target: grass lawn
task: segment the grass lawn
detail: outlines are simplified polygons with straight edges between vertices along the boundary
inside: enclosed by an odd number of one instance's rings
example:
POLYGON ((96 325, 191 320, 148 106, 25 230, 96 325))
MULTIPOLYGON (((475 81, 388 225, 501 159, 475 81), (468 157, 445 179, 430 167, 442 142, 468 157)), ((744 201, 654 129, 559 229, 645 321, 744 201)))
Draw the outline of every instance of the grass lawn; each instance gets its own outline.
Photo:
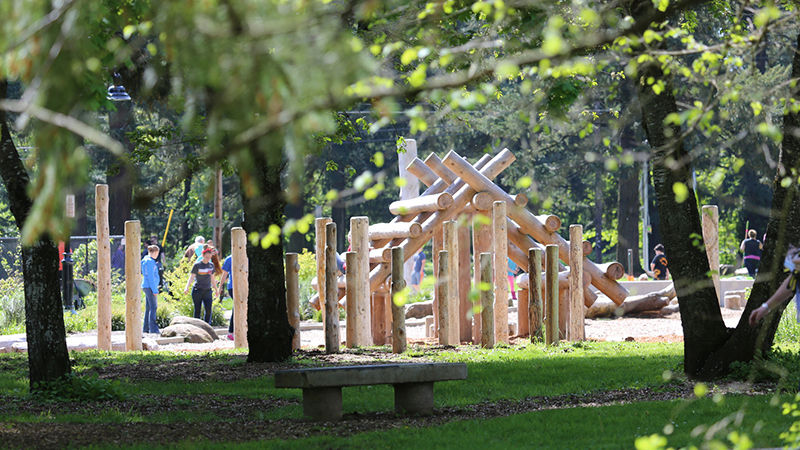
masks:
MULTIPOLYGON (((28 395, 26 355, 0 355, 0 440, 19 445, 14 439, 54 439, 64 445, 120 446, 113 436, 125 436, 124 444, 151 448, 154 444, 181 443, 186 447, 225 445, 319 448, 370 447, 441 447, 632 448, 637 437, 666 433, 672 447, 699 443, 706 437, 725 438, 731 430, 743 431, 759 446, 780 446, 779 433, 790 427, 792 419, 781 414, 780 404, 792 399, 786 394, 746 395, 732 393, 694 398, 691 385, 681 375, 682 344, 586 342, 550 347, 529 344, 485 350, 469 346, 449 350, 414 346, 401 359, 394 359, 384 348, 350 351, 352 358, 364 362, 419 361, 466 362, 469 374, 467 380, 435 384, 436 414, 429 418, 394 417, 392 386, 351 387, 343 389, 344 422, 337 424, 316 424, 303 421, 300 389, 274 389, 273 372, 284 367, 323 364, 318 353, 302 352, 287 364, 247 364, 242 352, 190 353, 125 353, 93 352, 72 353, 74 372, 88 381, 74 389, 95 398, 111 393, 109 400, 69 400, 72 391, 56 393, 49 402, 28 395), (81 423, 82 435, 60 442, 57 433, 81 423), (712 427, 713 433, 706 433, 702 427, 712 427), (130 429, 132 424, 149 426, 130 429)), ((714 392, 725 392, 723 387, 708 386, 714 392)), ((738 391, 752 394, 747 387, 738 391)))

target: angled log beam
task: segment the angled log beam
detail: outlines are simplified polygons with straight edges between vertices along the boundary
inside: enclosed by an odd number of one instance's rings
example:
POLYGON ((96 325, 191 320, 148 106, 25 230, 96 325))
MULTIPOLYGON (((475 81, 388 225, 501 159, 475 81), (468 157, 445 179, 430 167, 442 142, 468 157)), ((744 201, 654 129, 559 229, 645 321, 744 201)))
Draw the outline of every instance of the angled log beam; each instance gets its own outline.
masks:
POLYGON ((389 207, 391 213, 397 215, 415 215, 422 212, 431 212, 444 209, 453 204, 452 195, 446 192, 442 192, 437 194, 421 196, 420 197, 392 202, 389 207))

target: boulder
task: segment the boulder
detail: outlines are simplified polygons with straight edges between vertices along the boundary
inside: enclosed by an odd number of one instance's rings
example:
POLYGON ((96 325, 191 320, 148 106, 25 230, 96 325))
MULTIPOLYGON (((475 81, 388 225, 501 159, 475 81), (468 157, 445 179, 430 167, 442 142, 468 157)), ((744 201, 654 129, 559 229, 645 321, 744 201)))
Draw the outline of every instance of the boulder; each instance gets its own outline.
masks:
POLYGON ((171 325, 161 330, 161 336, 164 337, 183 336, 185 342, 196 343, 209 343, 214 341, 215 337, 202 328, 189 324, 174 324, 176 325, 171 325))
POLYGON ((214 340, 217 338, 217 334, 213 328, 209 324, 204 321, 200 319, 184 316, 177 316, 170 321, 170 326, 180 324, 188 324, 202 329, 206 331, 214 340))
POLYGON ((406 307, 405 314, 406 319, 413 318, 421 319, 427 316, 433 316, 433 305, 432 307, 433 300, 430 301, 420 302, 408 304, 406 307))

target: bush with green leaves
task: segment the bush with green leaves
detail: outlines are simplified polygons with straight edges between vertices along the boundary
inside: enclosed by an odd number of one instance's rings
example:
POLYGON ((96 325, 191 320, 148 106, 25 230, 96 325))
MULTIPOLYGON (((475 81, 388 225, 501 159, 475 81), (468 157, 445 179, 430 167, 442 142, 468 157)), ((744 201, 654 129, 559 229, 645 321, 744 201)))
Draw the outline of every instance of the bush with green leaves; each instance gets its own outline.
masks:
POLYGON ((321 318, 321 313, 314 308, 309 303, 310 300, 317 291, 312 287, 312 281, 316 274, 316 261, 315 254, 304 248, 302 252, 298 256, 298 263, 300 267, 299 275, 300 314, 302 319, 306 320, 315 318, 317 316, 321 318))
POLYGON ((32 390, 32 395, 40 400, 51 401, 96 401, 125 400, 126 396, 120 387, 118 382, 109 380, 99 379, 96 375, 92 377, 82 377, 72 374, 68 374, 63 377, 53 381, 39 382, 35 383, 32 390))
MULTIPOLYGON (((158 297, 159 311, 164 307, 164 314, 160 323, 157 316, 157 322, 160 328, 168 316, 170 321, 176 315, 180 315, 192 317, 194 310, 194 304, 190 293, 185 293, 184 289, 194 262, 192 259, 185 258, 171 269, 164 272, 164 277, 165 291, 158 297)), ((215 301, 212 308, 211 326, 220 326, 227 325, 224 316, 222 308, 219 303, 215 301)))
POLYGON ((22 277, 19 273, 13 272, 10 277, 0 280, 0 334, 9 334, 13 333, 24 332, 25 312, 24 289, 22 277))

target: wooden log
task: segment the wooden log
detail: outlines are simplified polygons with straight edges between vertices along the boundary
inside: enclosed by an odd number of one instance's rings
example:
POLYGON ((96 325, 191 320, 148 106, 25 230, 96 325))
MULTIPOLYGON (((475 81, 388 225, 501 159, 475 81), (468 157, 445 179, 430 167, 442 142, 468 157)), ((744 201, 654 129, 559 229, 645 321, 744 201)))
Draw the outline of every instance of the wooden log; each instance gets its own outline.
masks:
POLYGON ((529 254, 529 260, 528 273, 538 275, 531 277, 532 285, 528 291, 528 319, 531 343, 544 341, 544 330, 543 321, 544 315, 542 291, 543 287, 542 278, 538 274, 542 274, 542 263, 543 251, 539 248, 532 248, 528 250, 529 254))
POLYGON ((399 215, 404 215, 417 214, 423 212, 430 212, 448 208, 453 202, 452 194, 445 192, 441 193, 404 200, 395 201, 389 205, 389 209, 392 214, 399 215))
POLYGON ((590 255, 593 251, 593 245, 590 241, 586 240, 584 240, 582 244, 583 248, 583 255, 586 256, 590 255))
POLYGON ((435 153, 431 153, 424 161, 425 165, 431 169, 437 175, 449 185, 455 183, 458 178, 459 177, 455 174, 443 164, 441 159, 435 153))
POLYGON ((377 248, 369 250, 369 261, 370 265, 375 264, 387 263, 391 262, 391 248, 385 247, 383 248, 377 248))
POLYGON ((584 296, 584 306, 589 307, 590 307, 597 301, 598 297, 598 296, 589 286, 583 288, 584 296))
POLYGON ((566 335, 567 340, 574 341, 580 341, 585 339, 584 313, 584 284, 583 277, 584 273, 583 264, 584 259, 583 250, 583 229, 582 225, 570 225, 569 229, 570 243, 570 253, 569 291, 570 295, 568 305, 568 311, 566 335))
POLYGON ((519 193, 513 196, 514 200, 513 202, 515 206, 520 207, 525 207, 528 203, 529 200, 526 194, 519 193))
POLYGON ((558 246, 554 244, 546 245, 545 256, 545 302, 547 307, 546 322, 546 341, 547 345, 557 345, 559 340, 559 332, 558 295, 559 291, 558 276, 558 246))
POLYGON ((247 239, 245 230, 241 227, 235 227, 231 229, 232 265, 233 288, 234 338, 234 348, 244 348, 248 346, 247 334, 248 328, 247 322, 248 312, 249 281, 248 283, 249 264, 246 251, 247 245, 247 239))
POLYGON ((495 338, 496 342, 509 343, 508 329, 508 308, 509 288, 507 276, 508 266, 507 210, 506 203, 502 201, 494 201, 492 212, 494 258, 493 262, 494 272, 494 279, 495 303, 494 307, 495 331, 495 338))
POLYGON ((391 313, 390 309, 387 310, 388 303, 390 302, 390 292, 384 287, 372 293, 371 316, 372 345, 383 345, 387 344, 387 337, 389 329, 386 325, 386 315, 391 313))
POLYGON ((549 214, 543 215, 535 215, 536 219, 543 224, 545 230, 550 233, 555 233, 561 228, 562 222, 558 216, 549 214))
POLYGON ((494 319, 494 313, 493 308, 494 302, 492 284, 493 269, 492 268, 492 253, 486 252, 480 253, 480 276, 479 287, 481 302, 481 346, 484 348, 493 348, 495 344, 494 319))
POLYGON ((470 249, 471 239, 469 226, 459 220, 457 227, 458 242, 457 271, 458 299, 459 311, 458 316, 459 342, 470 342, 472 334, 471 309, 471 302, 469 297, 471 286, 471 260, 470 249))
POLYGON ((480 211, 489 211, 492 206, 493 200, 490 195, 486 192, 478 192, 471 198, 471 203, 475 210, 480 211))
MULTIPOLYGON (((346 310, 346 347, 351 348, 356 347, 357 338, 356 331, 358 328, 358 316, 356 306, 355 296, 357 293, 357 281, 353 271, 347 271, 345 275, 346 281, 346 302, 345 306, 346 310)), ((345 262, 348 267, 354 267, 357 263, 357 256, 355 252, 350 251, 345 253, 345 262)))
POLYGON ((139 221, 125 221, 124 228, 126 242, 125 253, 126 310, 125 325, 126 351, 142 351, 142 328, 141 257, 141 238, 139 221))
MULTIPOLYGON (((485 215, 481 214, 473 215, 472 221, 473 229, 473 275, 475 288, 480 292, 479 288, 481 277, 481 263, 480 258, 482 253, 492 252, 492 236, 491 219, 485 215)), ((472 329, 473 343, 477 345, 481 344, 481 336, 482 322, 480 314, 481 309, 480 296, 478 296, 473 307, 474 316, 472 323, 472 329)))
POLYGON ((597 264, 597 266, 606 277, 612 280, 616 280, 622 278, 625 274, 624 267, 620 262, 613 262, 597 264))
MULTIPOLYGON (((429 168, 424 163, 421 159, 415 158, 406 167, 407 171, 418 178, 421 182, 430 187, 439 181, 439 177, 429 168)), ((446 183, 442 183, 443 186, 446 186, 446 183)))
POLYGON ((369 240, 373 241, 400 238, 416 237, 420 235, 422 231, 422 227, 419 223, 411 222, 398 222, 394 223, 382 223, 370 225, 368 229, 369 236, 369 240))
POLYGON ((517 296, 518 300, 517 305, 517 337, 527 337, 530 335, 529 316, 530 315, 528 297, 529 299, 529 293, 527 289, 517 289, 517 296))
POLYGON ((300 302, 299 279, 299 273, 300 267, 298 261, 298 254, 289 252, 285 254, 285 269, 286 291, 287 314, 289 323, 294 330, 292 341, 292 350, 299 350, 301 345, 300 326, 300 311, 299 306, 300 302))
POLYGON ((586 310, 585 315, 587 318, 608 317, 620 316, 648 311, 657 311, 669 305, 671 300, 667 296, 662 296, 655 292, 639 296, 629 296, 622 305, 617 305, 609 300, 604 299, 596 302, 591 307, 586 310))
POLYGON ((703 238, 712 278, 718 299, 718 304, 723 305, 723 294, 721 289, 719 267, 719 253, 718 232, 719 214, 717 205, 704 205, 702 208, 702 222, 703 238))
POLYGON ((559 288, 558 300, 559 320, 558 319, 559 329, 559 340, 565 340, 567 339, 566 335, 567 331, 568 321, 567 323, 568 317, 567 316, 569 300, 569 288, 559 288))
POLYGON ((459 325, 460 327, 459 314, 460 309, 459 302, 459 286, 458 277, 459 273, 458 262, 459 250, 458 246, 457 223, 454 221, 448 221, 443 224, 443 237, 445 249, 449 259, 447 263, 448 270, 447 275, 448 289, 447 291, 448 295, 445 300, 447 303, 448 318, 449 322, 447 328, 449 333, 448 340, 452 345, 458 345, 460 336, 459 325))
POLYGON ((97 346, 98 350, 112 351, 111 339, 111 264, 110 239, 108 213, 109 201, 108 186, 104 184, 96 184, 95 209, 97 244, 97 346))
MULTIPOLYGON (((444 248, 443 231, 441 226, 433 233, 432 244, 432 258, 433 273, 438 277, 440 267, 439 262, 440 253, 444 248)), ((434 289, 433 310, 434 314, 434 337, 438 337, 440 316, 439 315, 439 305, 441 301, 440 293, 440 289, 434 289)))
MULTIPOLYGON (((369 222, 366 216, 351 217, 351 248, 356 254, 356 264, 352 267, 348 265, 347 271, 356 270, 355 276, 356 282, 356 292, 354 296, 358 327, 356 331, 356 346, 368 346, 372 344, 371 321, 371 285, 368 278, 369 268, 369 241, 368 236, 369 222)), ((377 288, 380 283, 376 283, 373 287, 377 288)), ((387 278, 383 276, 382 281, 387 278)))
MULTIPOLYGON (((496 200, 501 200, 513 205, 513 198, 490 180, 472 167, 465 160, 451 150, 443 161, 445 165, 453 170, 460 178, 477 191, 487 191, 496 200)), ((508 211, 509 216, 518 223, 524 232, 534 237, 537 241, 548 244, 558 245, 560 257, 567 261, 569 257, 568 244, 563 238, 556 234, 547 231, 542 223, 531 213, 525 209, 513 207, 508 211)), ((613 280, 603 276, 603 274, 595 264, 588 260, 583 263, 591 277, 593 284, 615 302, 621 303, 628 294, 627 290, 613 280)))
POLYGON ((450 287, 449 276, 449 257, 447 249, 439 251, 439 264, 436 285, 439 293, 438 312, 439 319, 438 324, 438 339, 440 345, 457 345, 451 339, 455 333, 450 332, 451 321, 449 318, 450 314, 449 307, 451 303, 447 300, 450 296, 449 291, 450 287))
POLYGON ((395 246, 392 250, 392 280, 391 291, 392 331, 392 353, 401 353, 405 352, 407 343, 405 324, 405 305, 398 302, 401 293, 406 287, 403 271, 403 266, 404 260, 403 249, 395 246))
POLYGON ((318 285, 318 309, 321 311, 323 327, 325 322, 325 314, 326 312, 324 303, 326 290, 325 282, 326 276, 326 264, 325 253, 326 243, 325 241, 326 225, 332 222, 332 219, 328 217, 315 218, 315 244, 316 266, 318 285))
POLYGON ((326 260, 325 264, 326 268, 325 293, 325 320, 324 325, 325 347, 326 353, 330 354, 339 352, 340 337, 339 330, 338 301, 338 273, 336 261, 337 250, 336 247, 336 223, 326 223, 326 236, 325 240, 326 244, 325 256, 326 260))

